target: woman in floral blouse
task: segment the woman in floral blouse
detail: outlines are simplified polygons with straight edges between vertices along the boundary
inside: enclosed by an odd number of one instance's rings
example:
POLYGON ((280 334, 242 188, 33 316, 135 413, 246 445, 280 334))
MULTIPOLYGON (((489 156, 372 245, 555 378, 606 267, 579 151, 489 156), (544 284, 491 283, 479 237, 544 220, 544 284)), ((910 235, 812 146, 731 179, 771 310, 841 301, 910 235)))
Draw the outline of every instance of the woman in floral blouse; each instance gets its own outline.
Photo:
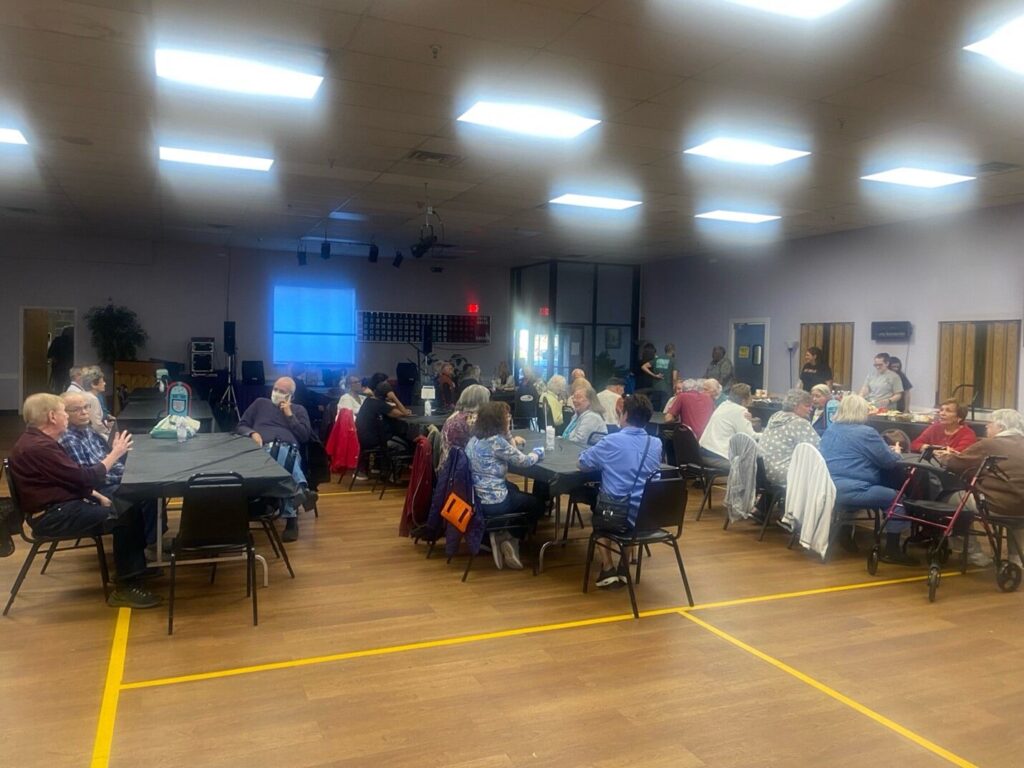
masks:
POLYGON ((785 486, 790 461, 797 445, 806 442, 817 448, 820 443, 820 437, 809 421, 812 405, 812 398, 810 393, 801 389, 790 389, 783 400, 782 410, 772 415, 762 433, 759 443, 759 452, 763 460, 768 481, 774 485, 785 486))
POLYGON ((470 462, 475 494, 481 512, 485 518, 513 514, 523 514, 527 523, 518 530, 490 533, 491 548, 495 563, 499 569, 506 565, 515 569, 523 568, 519 555, 519 542, 533 526, 543 511, 543 502, 535 496, 525 493, 506 479, 508 466, 527 467, 536 464, 543 455, 543 449, 537 448, 529 453, 523 453, 514 444, 511 435, 511 413, 505 401, 487 402, 479 408, 473 434, 465 451, 470 462))
POLYGON ((490 391, 482 385, 469 385, 460 396, 456 405, 456 410, 446 420, 441 430, 441 447, 438 465, 443 467, 451 447, 456 446, 464 450, 472 436, 472 431, 480 407, 488 402, 490 398, 490 391))

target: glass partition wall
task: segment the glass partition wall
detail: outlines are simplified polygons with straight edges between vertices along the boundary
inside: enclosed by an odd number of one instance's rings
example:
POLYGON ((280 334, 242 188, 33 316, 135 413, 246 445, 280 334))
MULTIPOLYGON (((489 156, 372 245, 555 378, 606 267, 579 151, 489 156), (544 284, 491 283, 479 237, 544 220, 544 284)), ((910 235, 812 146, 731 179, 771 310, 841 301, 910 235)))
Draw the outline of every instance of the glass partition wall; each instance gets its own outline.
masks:
POLYGON ((523 367, 529 365, 545 380, 556 373, 568 376, 574 368, 582 368, 597 389, 601 389, 609 377, 627 375, 637 357, 636 340, 638 336, 639 299, 639 268, 635 266, 556 261, 512 269, 512 344, 516 378, 520 376, 523 367))

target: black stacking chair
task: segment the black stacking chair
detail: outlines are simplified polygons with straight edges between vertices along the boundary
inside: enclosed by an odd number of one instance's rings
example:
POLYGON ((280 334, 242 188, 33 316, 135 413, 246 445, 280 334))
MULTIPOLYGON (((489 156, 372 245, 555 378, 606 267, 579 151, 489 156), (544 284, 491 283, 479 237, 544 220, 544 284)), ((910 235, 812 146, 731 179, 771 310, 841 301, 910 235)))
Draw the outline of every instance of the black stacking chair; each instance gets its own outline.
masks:
MULTIPOLYGON (((492 533, 522 528, 528 525, 526 516, 522 514, 510 514, 494 517, 484 518, 484 541, 486 541, 492 533)), ((461 579, 462 583, 466 581, 476 555, 471 551, 461 579)), ((480 514, 478 505, 473 514, 480 514)), ((451 562, 452 557, 448 557, 447 562, 451 562)))
POLYGON ((686 425, 680 423, 676 427, 672 437, 675 459, 683 477, 700 480, 704 491, 702 501, 696 519, 700 521, 705 505, 710 509, 712 486, 716 480, 728 476, 728 471, 716 469, 705 465, 701 456, 699 443, 693 431, 686 425))
POLYGON ((215 577, 218 560, 222 555, 244 556, 246 565, 246 594, 252 598, 253 624, 258 625, 257 592, 255 574, 255 552, 250 527, 248 500, 243 487, 243 478, 237 472, 220 473, 198 473, 190 477, 183 496, 179 531, 173 542, 170 558, 170 585, 168 609, 168 634, 173 634, 176 570, 179 563, 212 563, 211 583, 215 577))
MULTIPOLYGON (((646 482, 635 528, 620 533, 596 530, 591 533, 588 546, 587 563, 583 579, 583 593, 588 592, 590 572, 596 546, 601 546, 619 555, 620 560, 624 560, 630 547, 637 547, 637 562, 635 583, 639 585, 645 547, 654 544, 665 544, 674 550, 689 605, 694 604, 678 542, 682 532, 687 500, 686 481, 684 477, 664 477, 657 473, 646 482), (610 545, 597 540, 606 539, 610 545)), ((626 567, 627 584, 634 617, 639 619, 639 614, 634 585, 634 577, 626 567)))
POLYGON ((90 536, 46 537, 32 535, 30 526, 26 526, 24 511, 20 503, 15 479, 7 458, 4 458, 0 474, 6 474, 12 507, 7 520, 8 531, 17 530, 24 541, 30 545, 29 552, 10 591, 10 597, 3 611, 3 616, 7 615, 38 552, 44 546, 48 546, 47 563, 54 552, 78 548, 77 543, 80 539, 89 538, 95 546, 100 567, 101 581, 105 600, 108 594, 109 574, 102 536, 100 529, 90 536), (74 541, 73 546, 61 547, 60 544, 74 541))

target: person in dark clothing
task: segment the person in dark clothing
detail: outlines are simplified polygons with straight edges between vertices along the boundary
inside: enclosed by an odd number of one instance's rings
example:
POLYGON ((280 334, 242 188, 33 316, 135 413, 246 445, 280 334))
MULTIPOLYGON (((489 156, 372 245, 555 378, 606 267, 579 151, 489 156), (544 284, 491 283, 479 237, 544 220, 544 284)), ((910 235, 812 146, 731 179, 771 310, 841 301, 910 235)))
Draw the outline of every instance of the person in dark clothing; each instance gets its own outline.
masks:
POLYGON ((58 394, 64 392, 70 384, 70 370, 73 364, 74 354, 74 326, 67 326, 62 329, 61 333, 52 340, 47 352, 47 357, 51 365, 50 384, 51 391, 58 394))
POLYGON ((902 412, 910 412, 910 391, 913 387, 913 385, 904 373, 902 369, 902 362, 900 358, 889 356, 889 369, 895 373, 900 377, 903 387, 903 391, 900 399, 895 404, 895 409, 902 412))
POLYGON ((307 493, 307 481, 299 459, 302 445, 308 443, 313 434, 308 413, 303 406, 293 402, 296 386, 294 380, 289 377, 281 377, 274 384, 270 398, 258 398, 246 409, 236 429, 237 434, 249 437, 261 446, 283 466, 288 466, 291 453, 296 454, 292 462, 292 475, 300 490, 299 497, 283 500, 281 504, 281 517, 285 519, 285 527, 282 537, 284 541, 295 541, 298 537, 296 502, 312 506, 311 492, 307 493))
POLYGON ((824 384, 831 386, 833 379, 833 372, 824 359, 824 354, 821 348, 812 345, 806 350, 800 375, 801 387, 809 393, 817 384, 824 384))
POLYGON ((10 458, 11 468, 25 516, 35 535, 42 536, 91 536, 108 532, 113 534, 117 585, 107 598, 111 607, 152 608, 160 603, 160 598, 141 586, 141 578, 146 575, 145 546, 142 515, 136 506, 117 516, 110 500, 95 489, 104 486, 108 472, 132 449, 132 437, 126 432, 115 435, 108 454, 100 461, 89 466, 78 466, 57 442, 68 428, 68 415, 60 398, 51 394, 33 394, 25 400, 22 411, 27 427, 13 447, 10 458))
POLYGON ((408 423, 401 419, 412 414, 396 397, 390 384, 385 381, 377 384, 373 397, 368 397, 363 403, 356 417, 356 427, 360 448, 373 448, 380 447, 382 429, 384 442, 392 449, 404 451, 410 449, 408 423))

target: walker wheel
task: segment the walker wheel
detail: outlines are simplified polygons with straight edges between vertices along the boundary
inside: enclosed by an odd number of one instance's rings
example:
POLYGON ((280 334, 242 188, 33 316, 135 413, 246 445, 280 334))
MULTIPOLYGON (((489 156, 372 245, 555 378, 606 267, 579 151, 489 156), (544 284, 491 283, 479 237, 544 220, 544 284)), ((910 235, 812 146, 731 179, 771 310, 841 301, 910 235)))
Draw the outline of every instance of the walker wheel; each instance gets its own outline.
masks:
POLYGON ((929 602, 934 602, 936 597, 936 592, 939 585, 940 578, 940 571, 938 566, 932 565, 929 570, 928 581, 928 596, 929 602))
POLYGON ((997 584, 1000 590, 1004 592, 1013 592, 1017 590, 1022 580, 1022 570, 1020 566, 1008 561, 1002 561, 999 566, 997 572, 997 584))
POLYGON ((944 566, 948 563, 951 553, 951 549, 948 542, 948 539, 943 539, 938 549, 937 556, 938 562, 940 566, 944 566))
POLYGON ((879 561, 879 548, 876 544, 869 552, 867 558, 867 570, 869 574, 873 576, 877 573, 879 561))

